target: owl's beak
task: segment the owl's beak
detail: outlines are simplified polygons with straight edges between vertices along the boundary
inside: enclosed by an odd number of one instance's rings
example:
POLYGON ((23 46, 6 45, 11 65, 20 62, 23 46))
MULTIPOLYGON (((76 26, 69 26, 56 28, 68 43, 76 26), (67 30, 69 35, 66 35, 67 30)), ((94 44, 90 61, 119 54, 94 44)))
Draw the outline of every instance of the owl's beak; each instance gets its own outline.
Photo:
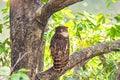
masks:
POLYGON ((68 37, 68 32, 63 32, 59 34, 63 35, 61 36, 68 37))

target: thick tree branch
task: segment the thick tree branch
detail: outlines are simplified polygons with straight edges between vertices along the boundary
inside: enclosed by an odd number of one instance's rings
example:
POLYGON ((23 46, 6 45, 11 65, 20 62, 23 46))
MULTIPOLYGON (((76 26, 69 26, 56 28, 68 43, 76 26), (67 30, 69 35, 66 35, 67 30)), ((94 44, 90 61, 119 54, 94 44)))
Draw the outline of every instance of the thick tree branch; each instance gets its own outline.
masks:
POLYGON ((83 49, 77 52, 73 53, 70 57, 68 65, 61 70, 63 71, 57 72, 59 71, 54 71, 53 68, 51 68, 44 72, 40 73, 39 72, 36 76, 36 80, 56 80, 56 78, 57 78, 63 74, 68 70, 72 68, 79 63, 82 65, 87 61, 92 58, 96 56, 98 56, 109 53, 113 51, 120 51, 120 40, 115 40, 117 41, 110 42, 104 43, 106 42, 102 43, 86 48, 87 49, 83 49))
POLYGON ((68 6, 78 2, 83 1, 83 0, 50 0, 48 1, 49 2, 44 5, 44 6, 40 7, 36 10, 36 18, 42 25, 46 25, 47 22, 50 16, 54 13, 68 6), (44 22, 43 21, 44 21, 44 22), (42 23, 43 22, 43 23, 42 23))

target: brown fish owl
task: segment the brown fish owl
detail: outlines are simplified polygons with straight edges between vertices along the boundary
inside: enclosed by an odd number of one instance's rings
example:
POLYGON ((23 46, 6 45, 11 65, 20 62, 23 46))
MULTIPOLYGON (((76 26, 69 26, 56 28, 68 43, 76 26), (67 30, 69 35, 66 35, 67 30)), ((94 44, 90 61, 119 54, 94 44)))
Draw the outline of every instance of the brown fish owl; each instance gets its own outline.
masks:
POLYGON ((52 59, 53 59, 54 63, 53 69, 56 70, 62 70, 63 67, 66 66, 67 62, 68 64, 69 56, 69 41, 68 28, 64 26, 59 26, 55 29, 55 33, 51 40, 50 47, 52 59))

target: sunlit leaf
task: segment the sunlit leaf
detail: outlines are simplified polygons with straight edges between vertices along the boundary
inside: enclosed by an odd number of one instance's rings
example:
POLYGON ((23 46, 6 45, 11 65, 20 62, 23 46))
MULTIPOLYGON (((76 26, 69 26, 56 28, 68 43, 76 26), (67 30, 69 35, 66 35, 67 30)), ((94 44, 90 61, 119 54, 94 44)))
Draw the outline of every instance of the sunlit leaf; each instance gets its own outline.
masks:
POLYGON ((19 72, 23 72, 23 73, 31 71, 29 69, 25 69, 23 68, 19 70, 19 72))
POLYGON ((116 0, 112 0, 113 3, 114 1, 114 3, 118 1, 116 0))
POLYGON ((72 15, 71 10, 63 10, 67 16, 71 18, 75 18, 73 14, 72 15))
POLYGON ((69 27, 75 26, 74 25, 74 24, 72 20, 69 20, 68 22, 63 25, 69 27))
POLYGON ((26 80, 30 80, 30 79, 26 74, 21 72, 16 72, 18 73, 13 73, 10 78, 10 80, 21 80, 19 79, 26 80))
POLYGON ((43 5, 44 4, 48 2, 48 0, 42 0, 43 5))

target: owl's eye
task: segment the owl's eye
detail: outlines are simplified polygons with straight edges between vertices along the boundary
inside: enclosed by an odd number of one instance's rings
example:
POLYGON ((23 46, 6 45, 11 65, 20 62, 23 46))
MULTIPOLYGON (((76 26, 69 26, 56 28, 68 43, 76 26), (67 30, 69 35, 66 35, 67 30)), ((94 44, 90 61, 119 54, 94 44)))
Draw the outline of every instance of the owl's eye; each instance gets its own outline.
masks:
POLYGON ((63 32, 63 29, 61 29, 60 32, 63 32))

